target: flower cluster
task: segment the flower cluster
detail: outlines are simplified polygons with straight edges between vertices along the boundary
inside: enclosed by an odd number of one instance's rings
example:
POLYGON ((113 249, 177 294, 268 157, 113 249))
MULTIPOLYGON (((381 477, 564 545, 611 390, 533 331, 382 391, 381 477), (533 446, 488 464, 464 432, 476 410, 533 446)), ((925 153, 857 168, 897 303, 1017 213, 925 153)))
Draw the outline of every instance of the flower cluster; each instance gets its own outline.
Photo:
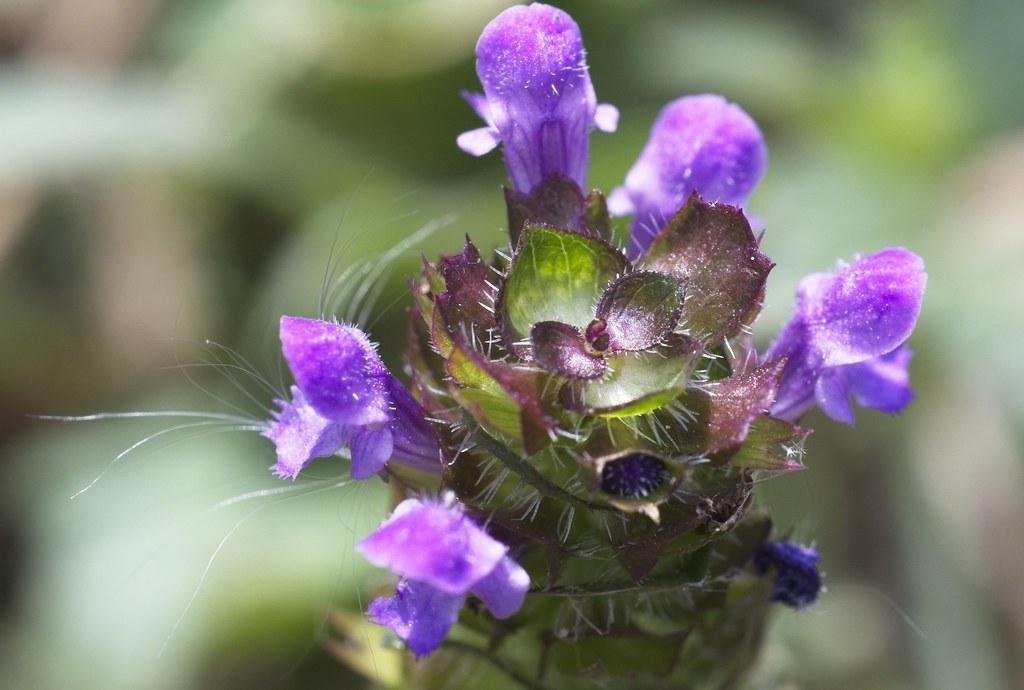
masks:
POLYGON ((893 414, 910 403, 908 340, 919 316, 926 279, 921 259, 905 248, 887 249, 801 281, 793 317, 763 355, 754 351, 749 331, 760 311, 772 262, 763 252, 744 206, 766 169, 766 146, 757 124, 738 106, 715 94, 683 97, 663 108, 638 159, 609 199, 585 187, 590 129, 615 130, 618 112, 596 101, 579 28, 566 12, 534 3, 505 10, 484 29, 475 52, 483 93, 464 96, 487 126, 460 135, 457 145, 476 156, 502 145, 510 186, 505 190, 511 253, 486 257, 468 238, 461 252, 425 264, 413 284, 406 357, 408 389, 384 366, 368 336, 355 326, 288 316, 281 319, 280 344, 296 385, 263 432, 277 446, 276 474, 293 479, 316 457, 347 455, 353 478, 392 477, 399 501, 391 516, 357 547, 366 560, 399 576, 393 595, 373 600, 368 617, 396 634, 419 657, 435 651, 457 621, 488 637, 492 650, 509 634, 536 641, 538 675, 559 664, 613 672, 636 650, 663 645, 687 685, 716 686, 718 669, 745 663, 771 600, 802 608, 816 600, 822 584, 815 550, 772 539, 771 519, 751 504, 755 476, 801 469, 801 442, 810 431, 796 423, 815 403, 834 420, 853 423, 852 401, 893 414), (624 250, 615 244, 614 215, 633 216, 624 250), (615 651, 588 643, 605 635, 619 636, 615 651), (573 650, 559 662, 562 644, 573 650))

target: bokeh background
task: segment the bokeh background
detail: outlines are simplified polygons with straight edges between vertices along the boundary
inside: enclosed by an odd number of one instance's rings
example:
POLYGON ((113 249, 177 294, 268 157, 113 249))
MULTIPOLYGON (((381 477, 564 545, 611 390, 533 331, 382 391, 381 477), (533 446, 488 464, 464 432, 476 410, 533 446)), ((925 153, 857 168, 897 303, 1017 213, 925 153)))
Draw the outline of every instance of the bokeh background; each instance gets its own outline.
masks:
MULTIPOLYGON (((0 688, 357 688, 366 683, 332 659, 330 607, 358 609, 378 576, 352 552, 353 540, 377 524, 387 500, 378 483, 340 485, 327 461, 293 486, 271 478, 272 448, 244 425, 181 417, 66 423, 30 417, 139 410, 196 410, 261 418, 282 379, 274 336, 279 313, 315 314, 326 275, 336 304, 350 305, 385 266, 359 263, 398 246, 375 307, 365 316, 389 361, 396 362, 405 320, 402 275, 470 233, 483 248, 504 243, 500 156, 471 160, 453 145, 458 132, 478 125, 457 91, 476 86, 471 52, 480 29, 506 2, 478 0, 3 0, 0 11, 0 688), (425 226, 421 242, 400 243, 425 226)), ((750 206, 767 224, 766 250, 777 262, 757 333, 767 343, 788 313, 795 281, 842 258, 900 243, 924 255, 931 276, 911 369, 919 400, 899 419, 861 410, 855 430, 815 417, 805 472, 766 482, 758 489, 782 528, 821 547, 829 591, 810 612, 778 612, 759 670, 760 687, 977 690, 1024 687, 1024 364, 1024 3, 1016 0, 808 0, 730 2, 564 1, 583 28, 598 95, 623 111, 619 133, 592 137, 592 184, 608 189, 622 179, 661 104, 681 94, 715 90, 742 104, 763 126, 771 151, 770 170, 750 206)))

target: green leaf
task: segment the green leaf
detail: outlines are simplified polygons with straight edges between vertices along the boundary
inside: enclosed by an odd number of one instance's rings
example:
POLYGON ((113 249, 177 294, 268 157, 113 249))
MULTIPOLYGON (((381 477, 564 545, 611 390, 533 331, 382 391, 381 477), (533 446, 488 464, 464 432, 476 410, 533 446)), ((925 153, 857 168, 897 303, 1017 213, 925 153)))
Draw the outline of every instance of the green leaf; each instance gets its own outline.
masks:
POLYGON ((803 470, 802 455, 802 442, 809 435, 810 430, 762 414, 752 422, 743 445, 739 449, 729 460, 731 466, 751 470, 764 470, 778 472, 789 472, 803 470))
POLYGON ((541 401, 546 375, 544 371, 489 360, 469 346, 459 335, 452 338, 452 350, 446 362, 446 370, 451 379, 450 391, 458 403, 468 411, 487 433, 519 450, 533 455, 550 441, 548 433, 555 425, 555 421, 544 408, 541 401))
POLYGON ((694 339, 673 333, 666 344, 652 351, 636 353, 625 352, 606 357, 608 372, 603 378, 592 381, 569 381, 562 390, 563 403, 570 409, 610 417, 633 416, 653 411, 677 398, 684 389, 702 350, 694 339))
POLYGON ((605 322, 604 332, 608 337, 608 347, 613 351, 635 351, 647 349, 659 342, 674 328, 678 320, 683 302, 682 286, 677 278, 655 272, 639 271, 622 276, 613 282, 605 291, 596 309, 596 316, 605 322))
POLYGON ((595 305, 608 284, 628 268, 628 263, 622 253, 603 241, 568 232, 542 227, 527 227, 507 275, 500 302, 507 337, 520 338, 529 333, 534 324, 543 321, 556 321, 583 328, 593 319, 595 305))
POLYGON ((706 204, 695 193, 657 236, 639 263, 648 269, 672 275, 685 282, 687 289, 687 298, 683 308, 682 322, 691 334, 701 339, 707 347, 712 347, 737 334, 758 315, 763 300, 765 283, 773 264, 769 258, 760 252, 758 244, 742 211, 732 206, 706 204))

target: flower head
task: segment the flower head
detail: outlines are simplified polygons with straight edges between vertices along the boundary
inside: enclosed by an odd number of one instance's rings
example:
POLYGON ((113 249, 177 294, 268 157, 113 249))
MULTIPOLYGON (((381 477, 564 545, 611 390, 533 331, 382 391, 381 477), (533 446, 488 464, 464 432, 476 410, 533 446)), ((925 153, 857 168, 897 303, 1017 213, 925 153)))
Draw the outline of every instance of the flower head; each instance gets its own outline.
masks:
POLYGON ((508 172, 514 188, 525 195, 549 176, 560 176, 574 180, 581 188, 585 187, 588 156, 588 134, 592 127, 614 132, 618 117, 617 109, 608 105, 598 105, 585 60, 585 53, 578 25, 562 10, 540 3, 527 6, 518 5, 506 9, 484 28, 476 48, 478 75, 484 90, 483 94, 465 94, 466 99, 488 126, 464 133, 458 139, 459 147, 472 155, 483 155, 502 142, 508 172))
POLYGON ((754 569, 763 574, 774 570, 775 578, 771 599, 785 604, 795 609, 800 609, 815 603, 822 587, 821 575, 818 568, 820 557, 817 551, 813 548, 783 541, 765 542, 754 556, 754 569))
POLYGON ((626 176, 624 186, 615 190, 609 200, 610 210, 617 215, 634 214, 634 222, 628 252, 633 257, 642 254, 668 219, 680 209, 692 193, 697 192, 707 201, 743 206, 764 173, 767 151, 759 128, 746 112, 718 95, 697 95, 676 99, 663 108, 653 126, 648 141, 636 162, 626 176))
POLYGON ((911 352, 903 345, 913 330, 920 312, 927 278, 921 258, 904 248, 892 248, 859 259, 831 274, 819 273, 804 278, 797 289, 796 312, 767 354, 768 359, 787 358, 772 414, 782 419, 795 420, 815 403, 834 420, 852 424, 851 394, 861 405, 892 413, 900 412, 912 399, 907 373, 911 352))
POLYGON ((448 499, 438 502, 407 499, 397 506, 391 517, 384 521, 375 532, 360 542, 356 548, 374 565, 387 568, 401 577, 394 596, 374 600, 369 606, 369 615, 374 622, 386 626, 407 642, 416 655, 424 655, 436 649, 456 620, 467 594, 478 596, 495 618, 508 618, 522 606, 530 581, 528 574, 508 554, 508 547, 490 536, 448 499))
POLYGON ((279 409, 263 433, 277 446, 277 460, 273 471, 281 477, 294 478, 314 458, 332 455, 348 445, 352 459, 351 475, 357 479, 367 478, 380 471, 391 458, 428 471, 439 471, 439 449, 436 436, 419 405, 386 368, 366 334, 356 327, 314 319, 286 316, 279 321, 283 355, 297 383, 292 388, 292 400, 278 400, 279 409))

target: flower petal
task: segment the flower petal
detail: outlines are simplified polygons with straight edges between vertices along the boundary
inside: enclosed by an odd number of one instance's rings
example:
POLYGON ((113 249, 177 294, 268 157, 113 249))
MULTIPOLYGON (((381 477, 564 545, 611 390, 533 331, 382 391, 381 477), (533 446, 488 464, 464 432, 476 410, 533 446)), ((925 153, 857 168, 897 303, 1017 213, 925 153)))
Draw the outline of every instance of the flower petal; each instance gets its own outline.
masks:
POLYGON ((307 403, 298 387, 292 387, 292 401, 276 400, 280 408, 263 434, 275 444, 277 456, 274 473, 280 477, 294 479, 313 458, 330 456, 338 451, 345 445, 347 434, 345 428, 321 416, 307 403))
POLYGON ((492 119, 490 113, 490 107, 485 95, 478 92, 462 91, 461 94, 463 98, 470 106, 474 111, 487 125, 492 126, 492 119))
POLYGON ((890 248, 855 261, 836 272, 827 283, 817 277, 807 286, 801 285, 802 294, 799 306, 814 348, 821 354, 825 366, 834 366, 862 362, 893 351, 909 337, 918 319, 927 278, 922 259, 905 248, 890 248))
POLYGON ((766 355, 766 359, 787 358, 772 415, 793 422, 817 400, 824 411, 839 422, 853 423, 853 413, 848 400, 851 392, 862 405, 893 413, 901 411, 914 397, 906 379, 910 352, 898 349, 911 334, 920 312, 927 278, 921 258, 904 248, 891 248, 857 260, 833 274, 817 273, 805 277, 798 287, 795 314, 766 355))
POLYGON ((846 376, 846 367, 833 367, 824 369, 819 376, 815 384, 815 400, 819 408, 833 420, 850 425, 854 423, 855 419, 850 398, 849 383, 846 376))
POLYGON ((618 108, 611 104, 603 103, 597 105, 594 117, 594 126, 598 129, 604 132, 611 133, 617 130, 620 114, 618 108))
POLYGON ((795 609, 803 608, 813 603, 817 598, 821 590, 821 576, 818 567, 820 557, 816 549, 788 542, 777 541, 764 543, 754 557, 754 568, 762 574, 772 569, 775 573, 775 582, 772 594, 772 600, 781 602, 795 609))
POLYGON ((492 614, 499 619, 507 618, 516 613, 521 607, 530 584, 530 578, 526 571, 510 557, 506 556, 501 559, 490 573, 472 587, 471 592, 482 600, 492 614))
MULTIPOLYGON (((488 103, 487 114, 503 140, 506 165, 514 188, 525 194, 550 175, 564 175, 584 188, 588 153, 588 132, 595 120, 597 109, 596 98, 587 68, 579 27, 566 12, 547 5, 536 3, 527 6, 517 5, 503 11, 485 27, 476 46, 477 70, 488 103)), ((599 119, 603 125, 611 124, 611 113, 606 108, 599 119)))
POLYGON ((457 137, 457 145, 465 152, 474 156, 481 156, 488 153, 498 146, 501 141, 501 139, 496 130, 491 127, 484 127, 464 132, 457 137))
POLYGON ((507 552, 507 547, 491 537, 455 507, 447 504, 407 499, 397 507, 391 517, 382 523, 377 530, 359 543, 356 548, 374 565, 387 568, 403 577, 427 583, 449 594, 461 595, 490 573, 507 552))
POLYGON ((814 404, 814 396, 817 379, 823 368, 820 356, 810 348, 805 324, 798 318, 794 318, 783 330, 779 337, 766 354, 765 359, 769 361, 785 358, 786 362, 771 411, 772 416, 787 421, 795 421, 814 404))
POLYGON ((429 654, 439 646, 450 629, 455 624, 464 601, 464 596, 447 594, 425 583, 403 580, 398 583, 394 596, 376 599, 371 602, 368 611, 369 618, 375 623, 389 628, 399 637, 405 640, 412 651, 418 656, 429 654))
POLYGON ((333 421, 349 426, 379 423, 390 421, 390 404, 385 387, 386 378, 389 374, 377 354, 373 345, 362 331, 357 328, 319 320, 283 315, 280 322, 280 336, 283 353, 297 384, 312 407, 321 415, 333 421))
POLYGON ((391 430, 386 428, 361 427, 353 433, 350 443, 350 451, 352 460, 351 469, 352 478, 359 480, 368 478, 381 471, 392 455, 393 447, 393 440, 391 430))
POLYGON ((697 95, 677 99, 664 107, 653 125, 649 139, 637 161, 627 174, 624 185, 631 198, 635 213, 630 249, 634 256, 643 252, 666 221, 680 209, 694 191, 708 201, 743 206, 763 174, 766 166, 767 152, 760 130, 750 116, 737 106, 716 95, 697 95))
POLYGON ((393 460, 422 471, 439 474, 442 470, 440 444, 436 430, 426 418, 426 413, 418 402, 392 375, 387 382, 387 388, 394 407, 393 412, 394 419, 390 425, 390 432, 393 444, 393 460))
POLYGON ((851 391, 859 404, 891 414, 898 414, 913 400, 914 394, 909 385, 909 374, 908 369, 912 354, 910 348, 905 345, 890 353, 862 363, 844 367, 851 391))

